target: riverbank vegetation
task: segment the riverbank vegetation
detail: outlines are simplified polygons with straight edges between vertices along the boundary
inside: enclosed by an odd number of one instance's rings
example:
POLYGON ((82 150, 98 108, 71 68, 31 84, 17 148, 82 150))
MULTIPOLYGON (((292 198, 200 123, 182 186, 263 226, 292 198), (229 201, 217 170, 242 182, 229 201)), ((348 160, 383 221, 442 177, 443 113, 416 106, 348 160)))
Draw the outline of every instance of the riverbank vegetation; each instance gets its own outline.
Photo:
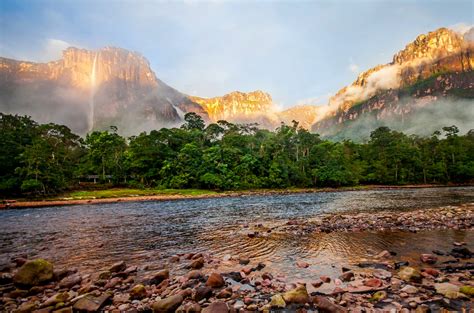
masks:
POLYGON ((111 186, 133 188, 135 193, 147 192, 144 188, 152 188, 166 193, 165 189, 241 190, 246 189, 300 187, 298 188, 353 186, 363 184, 399 185, 412 184, 466 183, 474 180, 474 130, 462 136, 455 126, 446 127, 429 137, 408 135, 382 127, 373 131, 368 142, 358 143, 349 141, 333 142, 300 128, 296 122, 292 125, 282 125, 274 131, 259 129, 255 124, 240 125, 222 121, 206 125, 198 115, 193 113, 186 114, 184 124, 179 128, 155 130, 128 138, 121 137, 114 126, 105 131, 93 131, 83 138, 75 134, 66 126, 53 124, 39 124, 28 117, 0 114, 0 191, 3 196, 21 195, 42 196, 54 194, 96 182, 106 182, 111 186))

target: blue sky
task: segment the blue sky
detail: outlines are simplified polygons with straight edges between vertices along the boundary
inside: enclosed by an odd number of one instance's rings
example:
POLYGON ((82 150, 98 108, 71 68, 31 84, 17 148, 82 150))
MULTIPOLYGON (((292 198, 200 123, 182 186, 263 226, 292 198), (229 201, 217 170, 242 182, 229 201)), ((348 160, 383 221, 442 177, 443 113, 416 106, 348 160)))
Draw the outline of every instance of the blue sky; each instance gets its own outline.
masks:
POLYGON ((358 73, 378 64, 390 62, 393 54, 415 39, 417 35, 445 26, 460 24, 473 25, 473 0, 419 1, 296 1, 144 1, 140 0, 102 1, 19 1, 1 0, 0 5, 0 56, 36 61, 49 61, 59 58, 61 50, 69 45, 92 49, 108 46, 116 46, 139 52, 147 58, 158 77, 168 84, 183 92, 194 95, 210 97, 224 94, 234 90, 249 91, 259 89, 269 92, 278 106, 285 107, 299 103, 325 103, 328 96, 355 79, 358 73))

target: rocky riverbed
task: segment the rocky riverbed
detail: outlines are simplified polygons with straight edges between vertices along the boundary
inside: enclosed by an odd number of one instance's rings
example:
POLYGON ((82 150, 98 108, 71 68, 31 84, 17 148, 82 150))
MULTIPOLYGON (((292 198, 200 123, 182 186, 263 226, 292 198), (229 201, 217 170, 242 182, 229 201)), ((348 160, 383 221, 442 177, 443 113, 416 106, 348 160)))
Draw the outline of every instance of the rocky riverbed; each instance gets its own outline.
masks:
MULTIPOLYGON (((0 272, 0 305, 4 312, 184 312, 244 312, 248 311, 279 312, 387 312, 427 312, 450 311, 469 312, 473 310, 474 282, 474 255, 470 248, 470 242, 452 242, 444 250, 434 249, 429 253, 418 253, 416 263, 392 251, 383 251, 347 266, 336 268, 332 276, 316 275, 308 270, 316 266, 302 259, 294 262, 294 269, 308 271, 308 276, 300 279, 290 279, 287 274, 269 269, 269 265, 252 258, 235 255, 216 256, 198 252, 192 252, 163 257, 146 264, 131 264, 121 261, 92 272, 83 272, 74 268, 62 268, 42 259, 28 259, 28 255, 14 255, 0 272)), ((237 231, 245 233, 247 238, 253 240, 276 233, 306 234, 316 232, 358 232, 362 233, 394 230, 411 233, 431 229, 458 229, 472 231, 474 226, 474 208, 472 204, 458 206, 393 213, 394 212, 330 214, 309 219, 293 219, 267 225, 260 223, 240 225, 237 231)))

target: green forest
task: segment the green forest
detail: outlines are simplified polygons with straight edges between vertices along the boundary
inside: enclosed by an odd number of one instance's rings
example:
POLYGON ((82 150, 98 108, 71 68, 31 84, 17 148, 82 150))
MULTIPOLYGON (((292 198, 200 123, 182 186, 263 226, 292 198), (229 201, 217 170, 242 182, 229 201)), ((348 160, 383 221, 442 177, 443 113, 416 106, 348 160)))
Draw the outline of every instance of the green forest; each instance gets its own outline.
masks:
POLYGON ((194 188, 216 190, 240 190, 262 188, 314 187, 333 187, 369 184, 387 184, 392 185, 438 183, 470 183, 474 178, 474 129, 461 136, 456 126, 447 126, 428 137, 408 135, 383 127, 373 130, 367 143, 356 143, 351 141, 333 142, 299 127, 297 121, 290 125, 282 125, 273 131, 258 128, 256 124, 234 124, 224 121, 206 125, 200 116, 194 113, 186 114, 184 124, 179 128, 164 128, 128 138, 120 136, 116 127, 103 131, 92 131, 84 138, 75 134, 66 126, 54 124, 40 124, 25 116, 9 115, 0 113, 0 193, 4 196, 40 196, 51 195, 77 188, 80 181, 86 181, 93 176, 100 182, 108 182, 115 186, 128 186, 136 188, 194 188))

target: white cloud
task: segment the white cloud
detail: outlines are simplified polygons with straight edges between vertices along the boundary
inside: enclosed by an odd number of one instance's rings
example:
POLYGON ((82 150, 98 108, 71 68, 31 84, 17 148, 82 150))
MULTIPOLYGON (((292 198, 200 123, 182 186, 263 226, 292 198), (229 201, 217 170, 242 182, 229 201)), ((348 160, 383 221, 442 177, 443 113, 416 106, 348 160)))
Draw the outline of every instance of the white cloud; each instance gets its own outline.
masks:
POLYGON ((39 56, 38 61, 47 62, 60 59, 62 56, 62 51, 69 47, 73 46, 73 45, 65 41, 59 39, 49 38, 47 39, 46 39, 44 43, 42 52, 40 54, 40 58, 39 56))
POLYGON ((360 69, 360 67, 356 64, 350 64, 349 66, 349 70, 354 73, 358 73, 360 69))
POLYGON ((327 104, 332 94, 328 93, 329 94, 321 95, 317 96, 303 99, 297 101, 296 105, 313 105, 322 106, 327 104))
POLYGON ((448 27, 448 28, 462 35, 463 35, 473 27, 474 27, 474 25, 472 24, 462 23, 458 23, 456 24, 448 27))
POLYGON ((348 67, 348 70, 352 72, 353 73, 358 74, 360 71, 360 66, 356 64, 352 58, 352 56, 350 59, 350 63, 348 67))

